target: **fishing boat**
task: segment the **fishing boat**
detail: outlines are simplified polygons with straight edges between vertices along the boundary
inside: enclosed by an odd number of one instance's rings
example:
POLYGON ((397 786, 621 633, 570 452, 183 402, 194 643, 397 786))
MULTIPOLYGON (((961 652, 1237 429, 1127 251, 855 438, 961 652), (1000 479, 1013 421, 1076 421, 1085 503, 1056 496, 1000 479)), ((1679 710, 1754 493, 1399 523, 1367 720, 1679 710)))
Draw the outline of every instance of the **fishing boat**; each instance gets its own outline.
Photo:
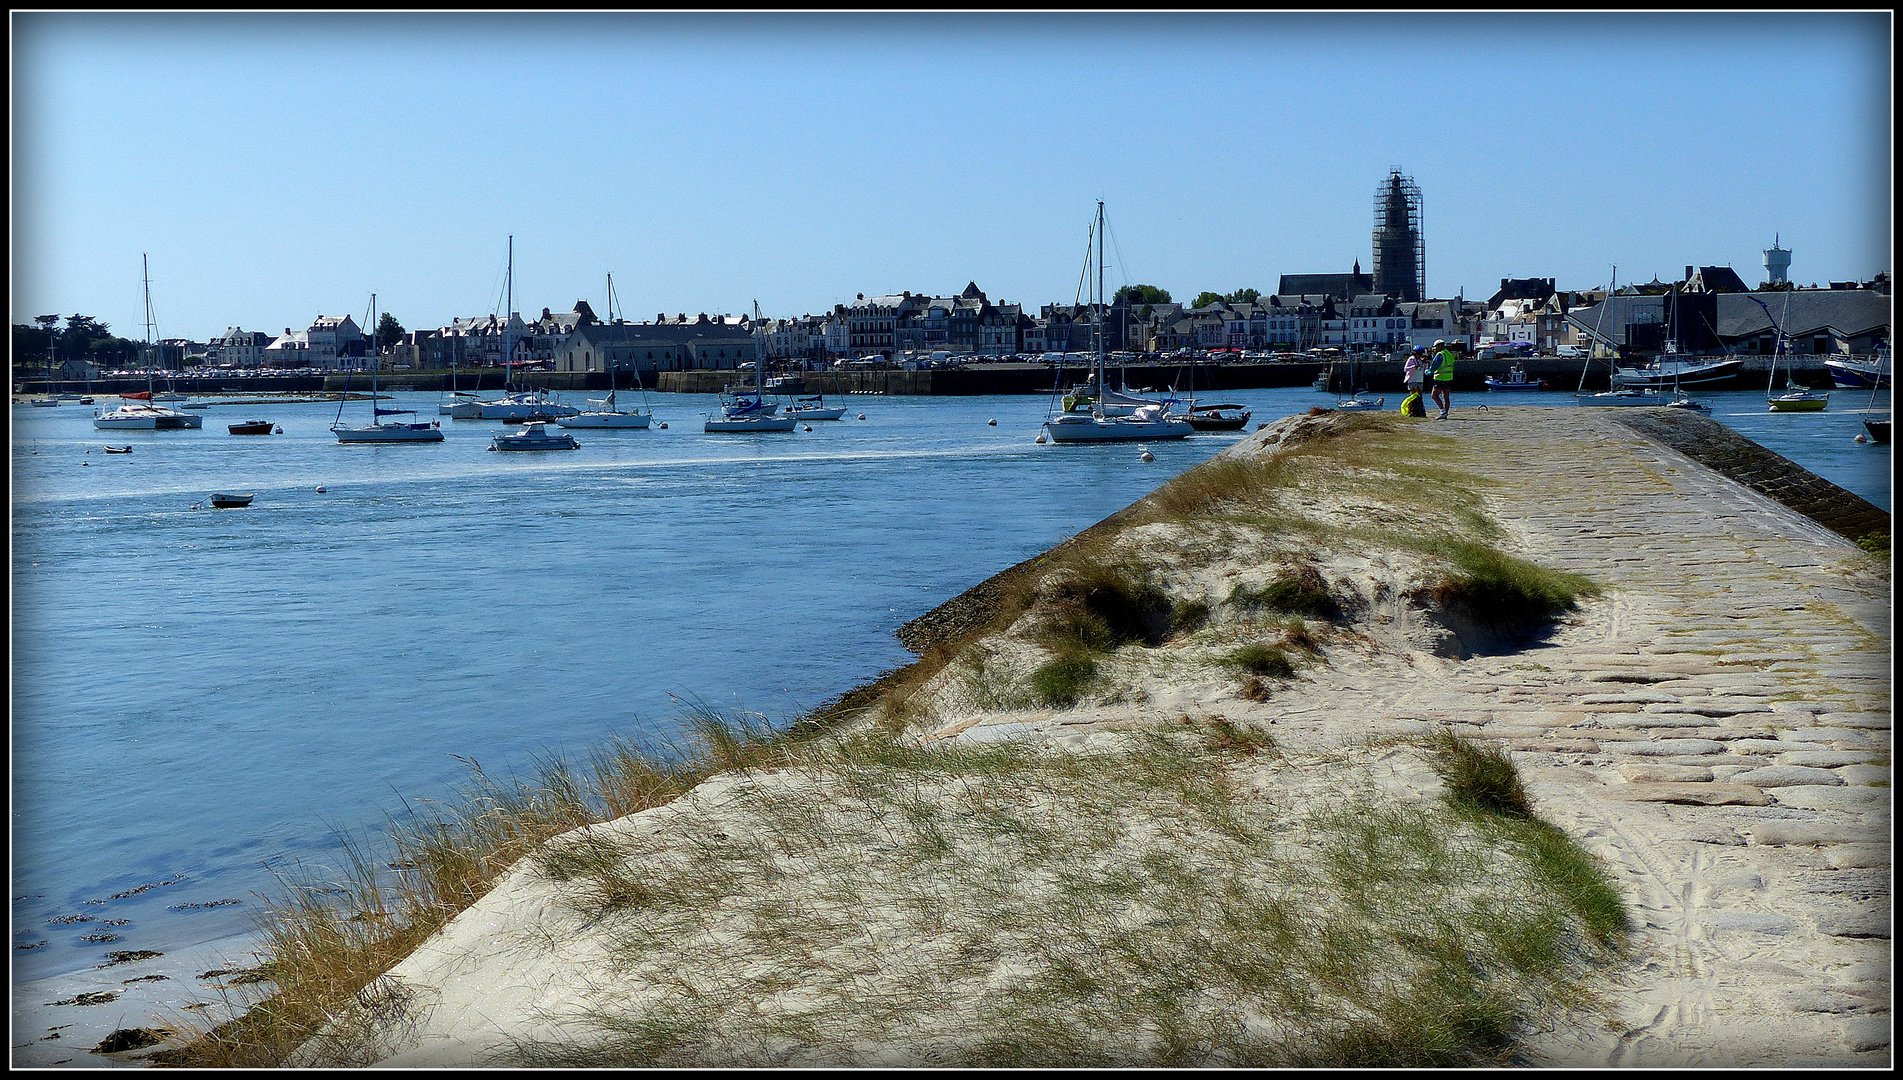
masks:
MULTIPOLYGON (((149 261, 142 254, 142 269, 144 273, 145 337, 143 357, 148 383, 147 391, 120 395, 122 404, 110 411, 102 412, 95 410, 94 421, 95 428, 109 430, 173 430, 202 428, 204 417, 156 404, 153 388, 153 368, 156 361, 151 357, 153 321, 149 281, 149 261)), ((159 395, 168 399, 170 395, 159 395)))
POLYGON ((211 505, 216 508, 236 508, 249 506, 256 494, 215 494, 210 497, 211 505))
POLYGON ((252 419, 241 423, 228 425, 228 432, 233 435, 268 435, 272 433, 274 425, 272 421, 252 419))
POLYGON ((1252 414, 1251 410, 1239 404, 1228 403, 1197 404, 1181 417, 1196 431, 1227 431, 1240 430, 1245 427, 1252 414))
POLYGON ((529 421, 518 431, 493 435, 490 450, 495 451, 572 450, 579 447, 578 440, 564 432, 550 433, 545 422, 529 421))
POLYGON ((1880 354, 1867 360, 1848 357, 1825 359, 1824 366, 1831 375, 1834 385, 1841 389, 1861 389, 1866 388, 1889 389, 1892 385, 1892 373, 1888 370, 1884 355, 1880 354))
MULTIPOLYGON (((704 433, 784 432, 794 430, 800 421, 790 415, 777 417, 778 403, 766 400, 764 395, 763 364, 757 357, 753 365, 754 385, 751 390, 729 386, 721 391, 719 413, 709 414, 704 425, 704 433)), ((754 304, 756 325, 760 323, 757 299, 754 304)))
POLYGON ((1547 389, 1547 383, 1543 380, 1531 378, 1522 365, 1513 365, 1505 378, 1490 376, 1485 377, 1484 382, 1488 391, 1534 391, 1547 389))
MULTIPOLYGON (((1106 360, 1102 318, 1093 319, 1096 343, 1091 382, 1096 394, 1088 412, 1065 411, 1048 417, 1043 425, 1052 443, 1131 441, 1148 441, 1185 438, 1196 430, 1187 420, 1169 415, 1163 403, 1148 403, 1131 407, 1127 414, 1119 415, 1106 409, 1105 364, 1106 360)), ((1104 238, 1104 203, 1099 199, 1093 231, 1096 242, 1097 284, 1096 311, 1103 312, 1104 272, 1103 252, 1104 238)))
POLYGON ((114 446, 108 445, 102 448, 105 454, 129 454, 133 452, 133 448, 129 445, 123 446, 114 446))
MULTIPOLYGON (((372 387, 370 398, 372 417, 368 425, 357 427, 346 426, 342 421, 343 408, 348 397, 348 377, 345 393, 339 395, 338 415, 330 428, 340 444, 442 442, 444 437, 439 422, 384 422, 384 416, 414 414, 415 410, 382 408, 377 392, 377 377, 380 361, 376 354, 373 336, 371 361, 372 387)), ((365 325, 375 328, 376 293, 371 295, 369 318, 365 325)))

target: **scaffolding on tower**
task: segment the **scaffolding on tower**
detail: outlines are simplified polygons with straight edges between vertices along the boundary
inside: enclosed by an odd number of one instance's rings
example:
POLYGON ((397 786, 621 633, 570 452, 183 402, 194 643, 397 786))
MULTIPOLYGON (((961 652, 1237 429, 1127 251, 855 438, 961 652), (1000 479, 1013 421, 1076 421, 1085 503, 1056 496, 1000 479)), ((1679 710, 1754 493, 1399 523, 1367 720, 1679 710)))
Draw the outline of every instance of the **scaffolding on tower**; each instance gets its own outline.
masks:
POLYGON ((1421 229, 1422 219, 1420 189, 1411 177, 1395 167, 1377 189, 1374 208, 1375 213, 1373 274, 1375 291, 1409 303, 1424 299, 1424 246, 1421 229))

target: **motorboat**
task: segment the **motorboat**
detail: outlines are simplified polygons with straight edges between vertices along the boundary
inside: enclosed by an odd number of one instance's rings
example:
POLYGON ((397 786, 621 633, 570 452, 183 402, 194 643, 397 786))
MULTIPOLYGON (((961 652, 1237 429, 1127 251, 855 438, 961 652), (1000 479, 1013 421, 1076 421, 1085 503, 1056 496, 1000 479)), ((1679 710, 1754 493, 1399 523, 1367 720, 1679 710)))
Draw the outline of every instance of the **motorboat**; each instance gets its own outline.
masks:
POLYGON ((1488 375, 1484 380, 1487 389, 1491 391, 1528 391, 1543 390, 1547 388, 1547 382, 1530 377, 1522 365, 1513 365, 1504 379, 1488 375))
POLYGON ((1364 392, 1358 391, 1349 398, 1338 400, 1336 407, 1338 411, 1378 411, 1384 407, 1385 396, 1372 398, 1366 397, 1364 392))
MULTIPOLYGON (((371 364, 372 386, 370 398, 372 417, 368 425, 355 428, 342 424, 342 414, 348 395, 348 378, 345 393, 339 395, 338 415, 330 428, 340 444, 442 442, 444 437, 438 421, 386 422, 383 417, 414 414, 415 410, 382 408, 378 403, 377 384, 378 365, 374 358, 371 364)), ((371 296, 368 326, 376 326, 375 312, 376 295, 371 296)))
POLYGON ((1252 415, 1252 411, 1241 405, 1229 403, 1195 405, 1181 418, 1197 431, 1230 431, 1243 429, 1252 415))
POLYGON ((525 424, 520 431, 509 433, 500 433, 492 437, 491 451, 571 450, 579 448, 578 440, 564 432, 550 433, 545 422, 533 421, 525 424))
POLYGON ((1689 411, 1704 412, 1710 412, 1710 407, 1689 397, 1688 395, 1680 394, 1672 400, 1666 403, 1664 407, 1689 411))
POLYGON ((62 403, 60 400, 52 398, 41 398, 37 399, 33 399, 28 403, 33 407, 57 407, 62 403))
POLYGON ((213 494, 210 498, 211 505, 215 508, 236 508, 249 506, 256 494, 213 494))
POLYGON ((133 452, 133 448, 129 445, 123 446, 113 446, 109 445, 102 448, 105 454, 129 454, 133 452))
POLYGON ((233 435, 268 435, 272 433, 274 426, 271 421, 254 419, 240 423, 228 425, 228 432, 233 435))

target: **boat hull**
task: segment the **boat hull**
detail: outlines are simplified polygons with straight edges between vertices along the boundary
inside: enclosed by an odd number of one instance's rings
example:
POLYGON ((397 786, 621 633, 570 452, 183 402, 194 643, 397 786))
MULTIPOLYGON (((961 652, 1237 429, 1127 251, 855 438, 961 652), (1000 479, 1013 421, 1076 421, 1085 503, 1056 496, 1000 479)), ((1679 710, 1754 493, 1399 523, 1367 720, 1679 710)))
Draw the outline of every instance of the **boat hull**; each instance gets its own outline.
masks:
POLYGON ((579 409, 550 402, 526 403, 506 402, 480 405, 480 418, 526 422, 533 420, 543 420, 573 416, 579 414, 579 409))
POLYGON ((1616 388, 1670 388, 1708 386, 1715 384, 1731 382, 1741 371, 1743 362, 1739 359, 1707 363, 1666 363, 1643 369, 1621 368, 1615 370, 1613 381, 1616 388))
POLYGON ((1767 403, 1770 411, 1783 412, 1812 412, 1825 410, 1828 405, 1828 394, 1820 396, 1784 397, 1770 399, 1767 403))
POLYGON ((1831 376, 1834 386, 1841 389, 1889 389, 1892 385, 1892 376, 1882 363, 1860 363, 1851 361, 1827 360, 1823 363, 1831 376))
POLYGON ((1078 416, 1066 415, 1049 420, 1045 425, 1052 443, 1150 441, 1184 438, 1196 430, 1190 423, 1182 419, 1140 420, 1130 418, 1078 416))
POLYGON ((843 407, 838 408, 798 409, 790 410, 790 415, 797 421, 819 420, 841 420, 847 410, 843 407))
POLYGON ((1865 418, 1863 422, 1867 435, 1872 443, 1887 445, 1891 443, 1891 422, 1889 418, 1876 419, 1865 418))
POLYGON ((706 433, 781 432, 794 431, 798 420, 791 417, 760 416, 760 417, 726 418, 708 417, 704 427, 706 433))
POLYGON ((444 437, 440 429, 435 424, 407 424, 403 425, 376 425, 360 428, 332 428, 339 443, 378 443, 441 442, 444 437))
POLYGON ((258 421, 228 425, 228 432, 233 435, 270 435, 273 430, 273 424, 265 421, 258 421))
POLYGON ((255 497, 255 494, 235 495, 213 494, 211 498, 211 505, 216 508, 236 508, 249 506, 255 497))
POLYGON ((626 413, 580 413, 574 416, 556 418, 554 422, 564 428, 615 429, 646 429, 650 427, 652 416, 648 414, 626 413))
POLYGON ((94 418, 95 428, 110 430, 154 430, 156 426, 156 418, 151 416, 125 417, 114 417, 110 415, 103 415, 94 418))
POLYGON ((1576 396, 1577 405, 1588 407, 1662 407, 1670 404, 1673 398, 1668 394, 1636 390, 1626 390, 1576 396))

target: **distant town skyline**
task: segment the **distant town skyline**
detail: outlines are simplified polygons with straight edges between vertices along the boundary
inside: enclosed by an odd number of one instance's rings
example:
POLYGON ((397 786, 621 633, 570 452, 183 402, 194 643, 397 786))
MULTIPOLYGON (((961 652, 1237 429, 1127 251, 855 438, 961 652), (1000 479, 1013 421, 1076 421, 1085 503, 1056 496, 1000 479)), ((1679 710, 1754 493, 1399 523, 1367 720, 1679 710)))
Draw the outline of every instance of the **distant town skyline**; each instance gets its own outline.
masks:
POLYGON ((823 312, 862 293, 956 293, 968 282, 1027 308, 1073 300, 1096 198, 1109 206, 1109 285, 1152 283, 1186 302, 1201 290, 1274 289, 1279 275, 1370 270, 1376 189, 1399 166, 1422 190, 1426 295, 1490 295, 1502 277, 1553 277, 1563 290, 1676 276, 1688 265, 1729 265, 1754 285, 1775 235, 1792 253, 1792 281, 1863 280, 1892 269, 1889 12, 1634 14, 473 14, 463 15, 14 13, 13 322, 81 311, 136 339, 143 331, 139 256, 149 253, 158 336, 203 340, 235 324, 272 333, 322 314, 363 316, 370 295, 412 330, 499 310, 508 236, 515 235, 515 308, 528 317, 585 299, 602 315, 609 271, 624 315, 823 312))

